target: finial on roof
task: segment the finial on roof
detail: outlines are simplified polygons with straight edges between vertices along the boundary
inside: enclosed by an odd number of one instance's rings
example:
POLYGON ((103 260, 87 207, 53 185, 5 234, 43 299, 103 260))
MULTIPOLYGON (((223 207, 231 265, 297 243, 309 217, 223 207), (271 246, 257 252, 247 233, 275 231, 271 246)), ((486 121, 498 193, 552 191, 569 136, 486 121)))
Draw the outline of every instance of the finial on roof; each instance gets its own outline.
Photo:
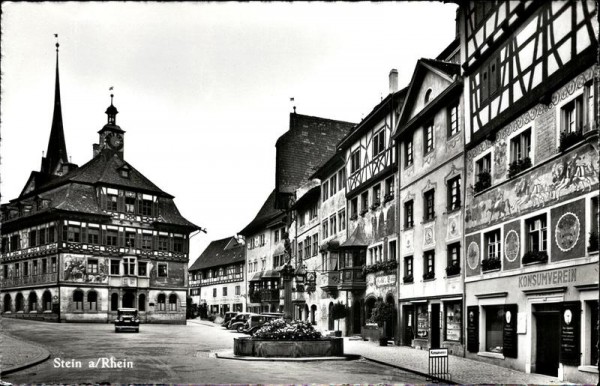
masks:
POLYGON ((57 53, 58 53, 59 47, 58 38, 58 34, 54 34, 54 35, 56 39, 56 45, 55 43, 57 53))

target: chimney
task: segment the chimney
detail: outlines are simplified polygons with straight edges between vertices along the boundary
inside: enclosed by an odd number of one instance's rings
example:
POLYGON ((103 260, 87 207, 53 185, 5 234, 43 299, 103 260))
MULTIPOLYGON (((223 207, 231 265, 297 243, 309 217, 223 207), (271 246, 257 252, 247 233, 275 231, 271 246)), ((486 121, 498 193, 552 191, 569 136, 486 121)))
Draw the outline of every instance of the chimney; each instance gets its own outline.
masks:
POLYGON ((99 154, 100 150, 100 145, 98 144, 93 144, 93 158, 95 157, 99 154))
POLYGON ((392 69, 389 74, 389 93, 393 93, 398 91, 398 73, 397 69, 392 69))

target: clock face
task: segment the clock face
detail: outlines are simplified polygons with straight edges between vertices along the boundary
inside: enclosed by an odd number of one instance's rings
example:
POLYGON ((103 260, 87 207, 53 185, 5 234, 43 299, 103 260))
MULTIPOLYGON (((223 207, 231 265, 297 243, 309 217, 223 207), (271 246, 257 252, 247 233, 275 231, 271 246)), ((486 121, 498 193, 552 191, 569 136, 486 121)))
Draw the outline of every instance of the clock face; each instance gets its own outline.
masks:
POLYGON ((107 141, 109 146, 113 149, 120 149, 124 143, 120 134, 109 134, 107 137, 107 141))

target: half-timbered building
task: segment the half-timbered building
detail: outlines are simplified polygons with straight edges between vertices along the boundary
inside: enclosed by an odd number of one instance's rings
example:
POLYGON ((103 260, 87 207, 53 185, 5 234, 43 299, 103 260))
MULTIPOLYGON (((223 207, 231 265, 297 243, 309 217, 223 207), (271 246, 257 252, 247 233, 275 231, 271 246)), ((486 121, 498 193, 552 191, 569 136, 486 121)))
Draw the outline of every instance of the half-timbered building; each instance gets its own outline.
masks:
POLYGON ((598 43, 598 11, 596 1, 485 1, 460 2, 459 23, 464 81, 466 155, 465 241, 466 335, 467 357, 527 372, 546 374, 577 383, 598 383, 598 345, 598 68, 596 63, 598 43))
MULTIPOLYGON (((390 73, 390 92, 357 126, 338 146, 338 150, 344 154, 345 163, 347 212, 348 219, 347 230, 347 239, 339 245, 340 295, 350 308, 350 316, 347 320, 346 334, 359 334, 369 318, 378 297, 396 306, 397 296, 397 266, 396 259, 398 250, 396 196, 397 198, 397 162, 394 141, 391 136, 393 128, 397 121, 398 109, 405 97, 406 89, 398 91, 397 71, 393 69, 390 73)), ((388 323, 386 334, 389 339, 395 336, 395 323, 388 323)))
MULTIPOLYGON (((460 74, 460 65, 437 59, 420 59, 415 68, 401 112, 397 129, 393 137, 398 142, 400 235, 400 296, 401 344, 422 348, 448 348, 450 353, 462 356, 463 278, 461 272, 463 206, 464 156, 462 85, 460 74)), ((455 56, 458 51, 458 44, 454 44, 455 50, 448 55, 455 56)))
POLYGON ((223 315, 229 311, 243 312, 246 308, 246 301, 247 287, 245 271, 245 259, 244 242, 242 238, 234 237, 228 237, 223 239, 212 241, 189 268, 190 279, 189 284, 190 295, 194 304, 203 305, 208 314, 223 315))
POLYGON ((39 172, 32 172, 20 196, 2 205, 1 296, 3 316, 67 322, 105 322, 115 319, 118 307, 136 307, 143 322, 158 323, 185 323, 189 234, 199 228, 182 217, 173 200, 173 196, 160 189, 124 159, 125 132, 116 123, 117 108, 111 103, 106 112, 108 120, 99 132, 99 144, 93 146, 93 159, 80 167, 68 161, 63 128, 58 70, 58 49, 57 45, 55 104, 48 148, 39 172))

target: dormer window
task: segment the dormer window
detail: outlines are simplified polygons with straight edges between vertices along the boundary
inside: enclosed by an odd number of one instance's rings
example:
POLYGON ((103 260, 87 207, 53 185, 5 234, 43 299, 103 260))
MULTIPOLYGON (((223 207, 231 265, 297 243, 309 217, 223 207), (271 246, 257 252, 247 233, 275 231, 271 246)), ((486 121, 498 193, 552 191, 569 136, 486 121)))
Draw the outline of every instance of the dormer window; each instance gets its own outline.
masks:
POLYGON ((124 178, 129 178, 130 174, 130 171, 126 169, 121 169, 120 172, 120 176, 124 178))

